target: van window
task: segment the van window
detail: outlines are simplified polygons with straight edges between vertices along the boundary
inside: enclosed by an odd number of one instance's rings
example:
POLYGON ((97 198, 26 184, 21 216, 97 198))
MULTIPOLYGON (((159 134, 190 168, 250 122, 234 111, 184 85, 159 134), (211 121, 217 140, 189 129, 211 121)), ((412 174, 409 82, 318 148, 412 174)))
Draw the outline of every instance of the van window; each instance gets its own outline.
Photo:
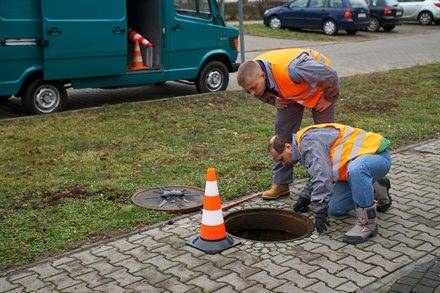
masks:
POLYGON ((208 0, 174 0, 174 2, 175 8, 178 14, 186 15, 204 18, 209 19, 211 16, 211 11, 210 7, 209 2, 208 0))
POLYGON ((350 6, 353 8, 364 8, 368 9, 368 7, 367 3, 363 0, 350 0, 350 6))
POLYGON ((329 7, 332 8, 341 8, 343 7, 342 0, 329 0, 329 7))

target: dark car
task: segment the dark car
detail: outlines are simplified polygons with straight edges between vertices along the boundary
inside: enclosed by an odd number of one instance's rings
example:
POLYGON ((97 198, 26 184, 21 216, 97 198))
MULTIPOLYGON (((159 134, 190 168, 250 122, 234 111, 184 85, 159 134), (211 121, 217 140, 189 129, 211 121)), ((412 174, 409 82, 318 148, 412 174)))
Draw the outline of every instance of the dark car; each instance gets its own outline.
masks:
POLYGON ((275 7, 265 11, 263 19, 264 24, 274 29, 284 28, 299 29, 322 29, 325 34, 330 35, 334 35, 341 29, 346 30, 348 34, 354 34, 359 30, 367 29, 369 22, 369 10, 365 0, 294 0, 282 6, 275 7))
POLYGON ((370 20, 369 25, 367 29, 372 32, 377 32, 382 27, 386 31, 390 31, 394 29, 396 25, 400 25, 403 12, 403 8, 399 4, 397 0, 366 0, 369 2, 370 14, 370 20))

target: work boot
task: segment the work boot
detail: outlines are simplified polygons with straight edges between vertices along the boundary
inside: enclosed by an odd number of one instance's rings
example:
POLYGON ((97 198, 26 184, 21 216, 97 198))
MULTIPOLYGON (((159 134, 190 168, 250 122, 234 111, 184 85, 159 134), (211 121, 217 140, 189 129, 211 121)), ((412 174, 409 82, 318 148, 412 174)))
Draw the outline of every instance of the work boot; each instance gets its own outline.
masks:
POLYGON ((390 180, 386 177, 383 178, 378 180, 373 184, 374 192, 374 197, 377 204, 377 211, 382 213, 386 211, 390 208, 392 201, 389 191, 391 186, 390 184, 390 180))
POLYGON ((343 240, 344 242, 352 244, 359 244, 365 242, 368 238, 376 235, 378 231, 378 227, 376 223, 376 203, 371 206, 366 208, 361 208, 359 207, 355 209, 356 216, 355 225, 344 235, 343 240))
POLYGON ((309 210, 309 206, 311 202, 311 200, 307 197, 299 196, 297 202, 294 204, 293 209, 296 212, 300 213, 304 213, 308 211, 309 210))
POLYGON ((290 194, 289 185, 287 184, 278 184, 280 185, 273 184, 271 188, 268 190, 263 192, 262 194, 262 198, 265 200, 273 200, 278 198, 282 196, 285 196, 290 194))

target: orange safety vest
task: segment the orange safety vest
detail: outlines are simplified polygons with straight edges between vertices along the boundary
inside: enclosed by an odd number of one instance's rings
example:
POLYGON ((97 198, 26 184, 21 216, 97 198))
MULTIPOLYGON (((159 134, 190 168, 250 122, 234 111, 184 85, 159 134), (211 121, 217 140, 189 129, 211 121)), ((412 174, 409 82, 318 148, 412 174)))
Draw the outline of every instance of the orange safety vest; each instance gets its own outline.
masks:
POLYGON ((339 135, 330 148, 330 157, 332 164, 332 171, 334 180, 341 181, 347 181, 348 177, 347 166, 350 161, 359 156, 366 154, 373 154, 377 153, 383 139, 382 135, 371 132, 368 132, 361 129, 335 123, 327 123, 323 124, 319 124, 310 126, 302 129, 296 133, 295 137, 300 153, 300 142, 303 136, 308 130, 317 128, 332 127, 339 130, 339 135))
POLYGON ((323 88, 319 87, 313 91, 310 85, 306 82, 296 83, 291 80, 288 70, 288 64, 289 64, 303 53, 306 53, 319 62, 329 65, 334 64, 331 60, 318 52, 311 49, 293 48, 288 49, 275 50, 264 53, 256 57, 254 60, 262 60, 270 62, 275 82, 280 92, 281 97, 285 99, 292 100, 308 108, 314 108, 323 94, 323 88))

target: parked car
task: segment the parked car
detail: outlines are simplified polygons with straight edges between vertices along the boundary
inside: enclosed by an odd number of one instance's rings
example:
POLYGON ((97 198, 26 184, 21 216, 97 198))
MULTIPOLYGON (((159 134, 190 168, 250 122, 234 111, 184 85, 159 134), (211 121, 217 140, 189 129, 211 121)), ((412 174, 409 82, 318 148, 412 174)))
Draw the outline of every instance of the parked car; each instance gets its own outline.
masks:
POLYGON ((424 25, 428 25, 435 21, 436 23, 440 23, 440 0, 398 0, 399 3, 404 10, 403 14, 402 19, 409 20, 417 20, 420 24, 424 25))
POLYGON ((263 23, 273 29, 285 28, 296 29, 322 29, 325 34, 330 35, 335 35, 340 29, 345 30, 349 34, 354 34, 359 30, 366 29, 369 22, 369 10, 365 0, 294 0, 284 5, 272 8, 264 12, 263 23))
POLYGON ((370 12, 370 16, 369 25, 367 29, 372 32, 377 32, 382 27, 386 31, 390 31, 394 29, 396 25, 400 25, 403 13, 403 9, 396 0, 367 0, 369 5, 370 12))

